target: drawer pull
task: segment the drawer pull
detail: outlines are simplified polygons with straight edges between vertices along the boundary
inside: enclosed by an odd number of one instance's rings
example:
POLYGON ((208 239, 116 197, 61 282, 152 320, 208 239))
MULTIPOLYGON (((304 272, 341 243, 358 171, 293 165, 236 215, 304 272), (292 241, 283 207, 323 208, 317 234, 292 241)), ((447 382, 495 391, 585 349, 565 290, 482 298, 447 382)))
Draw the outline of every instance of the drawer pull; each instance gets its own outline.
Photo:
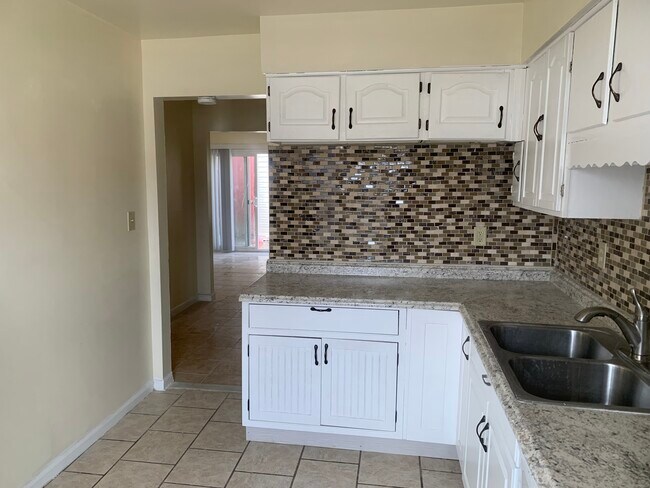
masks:
POLYGON ((488 376, 487 374, 483 374, 481 377, 483 382, 486 386, 491 386, 491 384, 488 380, 488 376))
POLYGON ((469 360, 469 355, 465 350, 465 345, 469 343, 470 339, 470 336, 467 336, 466 340, 463 343, 461 347, 462 352, 466 360, 469 360))
POLYGON ((332 312, 332 310, 331 308, 327 308, 321 309, 314 307, 310 307, 310 311, 314 312, 318 312, 322 313, 327 312, 332 312))

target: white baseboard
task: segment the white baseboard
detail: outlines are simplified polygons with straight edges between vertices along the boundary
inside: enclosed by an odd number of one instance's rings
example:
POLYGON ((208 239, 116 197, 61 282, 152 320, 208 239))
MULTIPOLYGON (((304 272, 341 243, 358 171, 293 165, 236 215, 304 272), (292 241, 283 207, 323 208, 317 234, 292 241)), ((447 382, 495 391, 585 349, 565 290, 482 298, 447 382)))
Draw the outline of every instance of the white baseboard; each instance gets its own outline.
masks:
POLYGON ((194 296, 185 301, 178 305, 172 308, 170 312, 172 317, 174 317, 182 312, 191 306, 199 301, 198 296, 194 296))
POLYGON ((152 391, 152 385, 149 381, 112 414, 107 417, 82 438, 71 445, 53 459, 41 470, 39 474, 25 485, 25 488, 41 488, 54 478, 60 473, 95 442, 101 438, 107 431, 115 425, 133 408, 152 391))
POLYGON ((437 444, 397 439, 392 439, 324 433, 246 427, 246 440, 253 441, 286 444, 305 445, 309 446, 359 450, 395 454, 432 457, 458 460, 456 445, 437 444))
POLYGON ((167 390, 172 383, 174 383, 173 375, 172 371, 163 378, 154 378, 153 383, 153 389, 157 391, 163 391, 167 390))
POLYGON ((213 293, 211 294, 199 294, 197 297, 198 301, 209 302, 214 301, 216 297, 217 296, 213 293))

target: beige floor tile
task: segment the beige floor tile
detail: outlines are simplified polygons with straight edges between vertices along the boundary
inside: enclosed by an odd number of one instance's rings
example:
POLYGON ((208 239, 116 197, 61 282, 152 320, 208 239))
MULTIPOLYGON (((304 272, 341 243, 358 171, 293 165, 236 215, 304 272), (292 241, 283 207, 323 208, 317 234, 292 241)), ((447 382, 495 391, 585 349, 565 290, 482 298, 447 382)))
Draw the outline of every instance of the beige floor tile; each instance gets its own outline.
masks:
POLYGON ((247 444, 245 427, 234 423, 214 422, 209 422, 201 432, 192 445, 192 448, 241 452, 245 450, 247 444))
POLYGON ((103 436, 103 439, 132 441, 136 441, 151 427, 158 417, 154 415, 150 415, 129 413, 123 417, 120 421, 103 436))
POLYGON ((423 487, 426 488, 463 488, 462 478, 460 474, 431 471, 424 470, 422 471, 423 487))
POLYGON ((119 461, 101 480, 96 486, 96 488, 158 488, 171 470, 173 466, 147 463, 142 463, 127 461, 119 461))
POLYGON ((236 399, 241 400, 242 398, 242 394, 240 393, 229 393, 228 395, 228 399, 236 399))
POLYGON ((175 369, 178 373, 201 374, 208 374, 215 368, 217 361, 213 359, 192 357, 190 356, 179 362, 175 369))
POLYGON ((356 488, 358 465, 307 460, 301 460, 292 488, 356 488))
POLYGON ((96 442, 65 470, 68 471, 104 475, 116 463, 133 444, 132 442, 108 440, 101 440, 96 442))
POLYGON ((219 408, 212 418, 211 421, 229 422, 241 424, 242 420, 242 406, 241 399, 231 399, 230 395, 219 408))
POLYGON ((293 476, 297 467, 302 450, 302 446, 275 444, 268 443, 250 442, 237 467, 237 471, 253 472, 267 474, 275 474, 293 476))
POLYGON ((421 468, 424 470, 438 471, 442 472, 455 473, 461 473, 460 463, 456 460, 442 459, 435 458, 421 457, 421 468))
POLYGON ((185 407, 216 409, 220 407, 220 406, 227 397, 227 393, 223 392, 193 390, 189 390, 184 393, 174 405, 176 407, 180 406, 185 407))
POLYGON ((247 473, 238 472, 234 472, 226 488, 291 488, 292 478, 284 476, 247 473))
POLYGON ((198 434, 216 411, 214 410, 194 408, 178 407, 174 406, 164 413, 151 428, 151 430, 156 430, 172 432, 198 434))
POLYGON ((197 436, 194 434, 187 434, 171 432, 155 431, 149 431, 124 455, 123 459, 133 461, 138 461, 163 464, 176 464, 197 436))
POLYGON ((187 383, 200 384, 207 378, 207 374, 202 375, 196 374, 182 373, 174 371, 174 382, 187 383))
POLYGON ((174 468, 166 480, 168 482, 203 486, 210 487, 224 487, 236 465, 241 454, 221 451, 212 451, 189 449, 174 468))
POLYGON ((166 411, 178 398, 178 394, 163 392, 152 392, 130 412, 133 413, 160 415, 166 411))
POLYGON ((363 452, 361 455, 359 478, 359 483, 384 485, 405 488, 421 488, 419 457, 412 456, 394 455, 378 453, 363 452))
POLYGON ((46 485, 49 488, 92 488, 101 478, 101 476, 97 475, 79 473, 63 472, 56 477, 56 478, 46 485))
POLYGON ((242 383, 241 378, 241 373, 237 373, 223 372, 215 370, 211 374, 207 375, 202 384, 220 385, 229 386, 241 386, 242 383))
POLYGON ((338 462, 343 463, 348 463, 359 464, 360 451, 340 449, 323 448, 306 446, 301 457, 304 459, 338 462))

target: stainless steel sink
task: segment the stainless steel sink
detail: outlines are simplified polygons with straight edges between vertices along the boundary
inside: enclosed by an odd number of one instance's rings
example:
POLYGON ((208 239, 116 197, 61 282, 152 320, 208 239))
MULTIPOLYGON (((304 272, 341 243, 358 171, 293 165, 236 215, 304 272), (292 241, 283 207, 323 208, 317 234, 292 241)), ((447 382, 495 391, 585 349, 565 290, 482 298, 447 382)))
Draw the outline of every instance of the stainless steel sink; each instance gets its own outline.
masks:
POLYGON ((569 358, 611 359, 614 355, 598 339, 589 333, 564 327, 544 326, 526 326, 507 324, 491 325, 490 330, 500 348, 514 353, 545 356, 553 356, 569 358))
POLYGON ((589 408, 650 413, 650 372, 633 361, 628 357, 629 347, 623 338, 612 331, 586 327, 571 327, 555 325, 538 325, 507 323, 481 322, 481 327, 516 397, 524 401, 561 404, 589 408))

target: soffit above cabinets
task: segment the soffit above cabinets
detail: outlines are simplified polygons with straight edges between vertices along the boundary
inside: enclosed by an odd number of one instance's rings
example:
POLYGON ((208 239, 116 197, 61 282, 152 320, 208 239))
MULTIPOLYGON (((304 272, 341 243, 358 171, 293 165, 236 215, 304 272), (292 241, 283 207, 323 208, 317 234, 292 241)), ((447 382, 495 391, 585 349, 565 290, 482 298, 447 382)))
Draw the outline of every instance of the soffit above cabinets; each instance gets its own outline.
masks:
POLYGON ((194 37, 221 35, 259 33, 259 16, 276 15, 311 14, 364 11, 489 5, 511 3, 522 3, 522 0, 401 0, 397 3, 393 0, 329 0, 325 2, 317 0, 125 0, 69 0, 74 4, 91 13, 143 39, 152 39, 194 37))

